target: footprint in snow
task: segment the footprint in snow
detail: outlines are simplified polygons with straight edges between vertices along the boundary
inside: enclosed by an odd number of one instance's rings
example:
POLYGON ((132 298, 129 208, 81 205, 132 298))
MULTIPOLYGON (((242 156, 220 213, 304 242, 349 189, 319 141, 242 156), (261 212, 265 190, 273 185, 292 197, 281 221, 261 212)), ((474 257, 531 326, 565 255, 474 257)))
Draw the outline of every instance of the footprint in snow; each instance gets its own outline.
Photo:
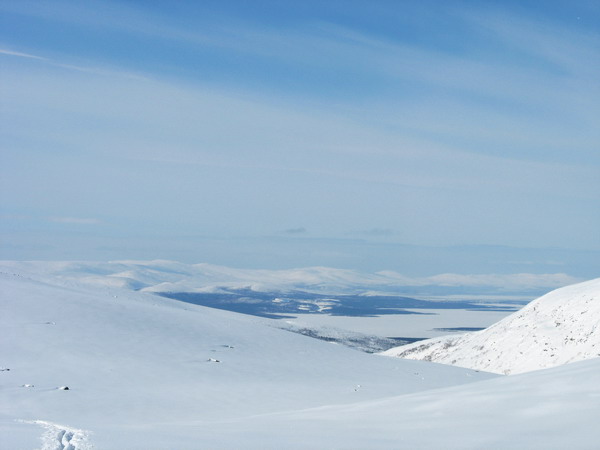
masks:
POLYGON ((42 445, 42 450, 91 450, 93 447, 89 441, 89 432, 85 430, 76 429, 53 423, 39 420, 32 421, 22 421, 25 423, 41 425, 46 430, 41 437, 42 445))

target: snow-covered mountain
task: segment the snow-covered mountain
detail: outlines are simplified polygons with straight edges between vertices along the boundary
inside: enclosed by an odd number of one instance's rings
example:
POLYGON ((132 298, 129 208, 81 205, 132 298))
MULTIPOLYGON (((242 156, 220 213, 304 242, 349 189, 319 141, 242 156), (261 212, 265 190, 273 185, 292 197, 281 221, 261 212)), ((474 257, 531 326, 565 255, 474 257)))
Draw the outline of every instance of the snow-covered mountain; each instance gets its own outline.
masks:
POLYGON ((544 292, 550 289, 580 281, 573 277, 562 273, 552 274, 471 275, 443 274, 427 277, 408 277, 393 271, 382 271, 374 273, 363 273, 352 270, 323 267, 314 267, 280 270, 238 269, 204 263, 198 264, 186 264, 173 261, 156 260, 150 261, 83 262, 19 261, 0 261, 0 272, 27 274, 36 279, 52 278, 56 280, 105 287, 121 287, 149 292, 188 292, 209 293, 232 289, 246 289, 263 292, 283 292, 297 290, 309 292, 342 294, 348 292, 368 295, 377 293, 394 294, 427 293, 431 295, 457 293, 462 296, 470 292, 477 294, 488 293, 505 295, 511 293, 527 294, 527 300, 533 297, 528 295, 533 292, 544 292))
POLYGON ((499 373, 509 374, 521 373, 600 356, 600 278, 594 280, 569 286, 555 290, 530 303, 526 307, 484 330, 463 335, 436 338, 387 350, 384 355, 420 360, 425 360, 499 373))
MULTIPOLYGON (((105 286, 101 288, 70 285, 63 280, 33 280, 23 275, 0 273, 0 448, 15 449, 37 448, 42 431, 46 449, 86 449, 94 443, 96 449, 166 449, 218 448, 204 443, 215 439, 214 435, 209 437, 211 424, 242 421, 251 416, 370 400, 489 378, 494 375, 418 361, 404 361, 372 355, 272 327, 267 320, 189 304, 149 294, 105 286)), ((248 448, 243 438, 231 448, 248 448)), ((265 448, 255 441, 250 447, 265 448)))
MULTIPOLYGON (((597 382, 600 358, 510 378, 451 366, 368 354, 273 328, 268 320, 194 305, 105 284, 94 287, 37 273, 36 280, 16 271, 0 275, 0 448, 15 450, 39 448, 46 450, 160 449, 233 448, 258 449, 356 448, 465 449, 496 448, 597 449, 600 386, 597 382)), ((562 291, 587 293, 588 283, 562 291)))
POLYGON ((318 291, 342 292, 360 286, 364 287, 389 285, 395 277, 375 274, 364 274, 350 270, 320 267, 280 270, 237 269, 204 263, 196 264, 186 264, 173 261, 157 260, 151 261, 81 262, 59 262, 37 261, 28 262, 8 261, 0 262, 0 271, 26 273, 33 277, 50 277, 67 282, 76 282, 95 286, 121 287, 149 292, 219 292, 225 289, 247 289, 257 291, 285 291, 299 289, 318 291))

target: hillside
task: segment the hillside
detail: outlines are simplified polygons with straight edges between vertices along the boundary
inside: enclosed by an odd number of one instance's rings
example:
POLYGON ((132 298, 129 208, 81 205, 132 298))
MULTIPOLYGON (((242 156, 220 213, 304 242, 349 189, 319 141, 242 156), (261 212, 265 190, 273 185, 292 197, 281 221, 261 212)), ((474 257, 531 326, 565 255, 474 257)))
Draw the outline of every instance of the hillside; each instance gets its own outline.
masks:
POLYGON ((37 448, 43 431, 45 449, 68 448, 81 450, 87 448, 108 449, 201 448, 211 423, 245 420, 252 416, 338 404, 347 404, 486 379, 494 375, 417 361, 404 361, 372 355, 274 328, 263 319, 202 307, 143 293, 108 287, 96 288, 61 285, 50 277, 44 282, 16 274, 2 273, 0 277, 0 439, 0 448, 37 448), (72 445, 54 446, 60 439, 72 445))
POLYGON ((459 336, 441 337, 387 350, 383 355, 420 360, 424 360, 498 373, 512 374, 547 368, 600 356, 600 278, 594 280, 569 286, 555 290, 533 301, 522 309, 484 330, 459 336))
MULTIPOLYGON (((510 378, 440 364, 371 355, 270 327, 269 320, 222 311, 105 285, 91 288, 52 278, 34 280, 16 273, 0 273, 0 420, 0 447, 18 450, 42 447, 46 450, 205 448, 223 449, 238 448, 258 449, 355 448, 467 449, 494 448, 594 449, 600 436, 595 425, 600 412, 596 398, 600 395, 597 379, 600 358, 510 378)), ((565 298, 589 305, 588 314, 598 316, 591 290, 598 280, 550 293, 539 314, 553 301, 560 310, 565 298)))
POLYGON ((469 450, 539 450, 597 450, 600 434, 597 424, 600 416, 600 384, 597 377, 600 372, 600 359, 594 359, 545 370, 507 377, 503 377, 450 388, 432 390, 375 401, 283 413, 276 415, 214 425, 207 434, 214 437, 210 448, 235 448, 240 441, 270 443, 262 448, 279 449, 318 449, 325 448, 350 449, 469 450))

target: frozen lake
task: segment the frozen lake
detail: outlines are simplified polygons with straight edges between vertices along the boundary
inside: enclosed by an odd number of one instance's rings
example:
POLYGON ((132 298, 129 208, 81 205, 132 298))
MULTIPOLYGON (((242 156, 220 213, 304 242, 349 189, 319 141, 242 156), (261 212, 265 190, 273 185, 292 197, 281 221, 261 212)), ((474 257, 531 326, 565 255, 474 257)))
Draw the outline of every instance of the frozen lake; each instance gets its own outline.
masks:
POLYGON ((393 314, 370 317, 344 316, 337 316, 322 314, 299 314, 293 319, 285 319, 286 323, 312 328, 331 327, 381 337, 428 338, 457 333, 463 333, 468 330, 458 330, 462 328, 485 328, 509 315, 512 311, 458 309, 411 309, 415 314, 393 314))
POLYGON ((338 343, 367 352, 377 352, 423 339, 480 330, 489 326, 522 307, 528 301, 513 299, 472 299, 464 300, 459 298, 426 300, 407 297, 379 295, 325 295, 299 291, 289 292, 258 292, 247 289, 217 293, 161 293, 160 295, 199 305, 261 317, 270 322, 272 326, 330 342, 338 343))

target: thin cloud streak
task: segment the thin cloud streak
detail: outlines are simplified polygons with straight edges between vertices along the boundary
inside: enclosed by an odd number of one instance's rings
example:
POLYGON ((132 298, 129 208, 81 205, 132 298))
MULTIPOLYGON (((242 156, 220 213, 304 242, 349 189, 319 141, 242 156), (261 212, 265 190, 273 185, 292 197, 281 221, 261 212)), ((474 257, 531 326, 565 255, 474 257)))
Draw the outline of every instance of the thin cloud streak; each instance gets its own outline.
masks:
MULTIPOLYGON (((423 133, 442 133, 450 137, 459 136, 467 129, 481 139, 506 141, 507 130, 513 130, 510 139, 512 147, 517 140, 524 147, 529 145, 558 147, 573 145, 573 139, 579 139, 578 145, 585 145, 586 139, 579 133, 569 137, 562 129, 565 109, 582 124, 597 116, 598 106, 589 93, 597 76, 581 79, 578 75, 583 70, 599 75, 598 64, 580 64, 593 59, 563 58, 561 52, 548 53, 545 49, 562 45, 564 52, 593 55, 597 50, 587 34, 539 24, 521 19, 520 34, 528 33, 533 37, 523 42, 543 42, 537 45, 527 44, 530 52, 559 66, 572 75, 570 84, 565 87, 563 74, 549 74, 543 67, 526 67, 514 62, 505 62, 473 56, 459 56, 376 37, 338 25, 324 23, 283 32, 278 28, 256 30, 249 24, 239 23, 233 28, 210 27, 203 33, 167 26, 157 21, 143 10, 114 4, 100 8, 92 18, 73 13, 68 19, 75 22, 93 20, 97 26, 122 27, 133 33, 151 33, 163 39, 174 39, 198 46, 215 45, 254 55, 265 54, 284 62, 327 68, 333 64, 354 64, 359 60, 374 73, 403 80, 407 78, 419 83, 427 83, 434 89, 443 89, 432 104, 402 99, 384 104, 367 99, 356 114, 368 119, 368 109, 389 109, 390 125, 423 133), (528 108, 527 127, 523 127, 524 117, 498 112, 494 106, 478 105, 466 106, 454 98, 460 92, 469 92, 487 98, 528 108), (549 106, 553 109, 555 127, 548 127, 548 117, 542 117, 536 125, 534 110, 547 110, 549 106), (573 45, 558 37, 568 32, 573 45), (115 21, 115 17, 130 19, 115 21), (474 120, 478 127, 471 127, 474 120)), ((474 25, 494 33, 501 43, 514 46, 512 28, 505 30, 508 19, 518 19, 511 16, 501 19, 493 19, 481 13, 461 13, 474 25)), ((474 153, 481 152, 481 143, 461 147, 474 153)), ((74 66, 78 70, 99 70, 74 66)), ((593 156, 596 152, 590 147, 588 155, 593 156)), ((353 105, 346 105, 344 109, 352 111, 353 105)), ((545 153, 540 150, 538 158, 545 153)))
MULTIPOLYGON (((509 22, 520 18, 514 14, 498 15, 456 8, 461 37, 469 37, 457 47, 429 39, 403 39, 401 33, 389 32, 354 21, 310 19, 288 22, 269 19, 267 26, 251 14, 243 20, 213 13, 196 20, 155 9, 149 4, 134 7, 110 2, 58 3, 51 5, 26 2, 0 6, 15 18, 33 15, 48 25, 47 33, 68 28, 57 42, 42 39, 8 43, 3 55, 3 103, 11 113, 4 124, 5 192, 19 190, 21 199, 5 198, 15 212, 19 200, 38 216, 131 217, 129 232, 136 233, 136 226, 161 227, 164 234, 193 229, 209 235, 218 232, 259 236, 302 223, 314 236, 345 236, 353 230, 371 230, 383 223, 408 243, 436 244, 495 243, 511 245, 598 247, 598 212, 589 206, 600 202, 599 156, 600 102, 595 81, 600 64, 586 59, 597 49, 598 35, 530 17, 519 19, 517 29, 509 22), (63 44, 71 37, 82 37, 81 47, 63 44), (168 219, 177 217, 175 229, 168 219)), ((436 30, 416 19, 418 33, 436 30)), ((442 17, 450 35, 458 26, 442 17)))
MULTIPOLYGON (((105 115, 108 121, 130 123, 126 133, 104 134, 101 141, 86 143, 86 149, 105 154, 110 150, 120 159, 206 165, 225 168, 258 169, 304 173, 375 183, 389 183, 399 186, 432 189, 448 188, 470 190, 475 184, 482 190, 536 191, 557 196, 572 195, 596 198, 598 190, 588 188, 596 181, 596 168, 543 162, 525 162, 505 157, 469 153, 450 146, 405 137, 394 131, 383 131, 328 111, 298 110, 292 104, 275 103, 268 97, 238 98, 230 93, 158 82, 137 83, 106 81, 94 78, 78 77, 67 79, 61 74, 40 75, 37 82, 42 90, 52 86, 50 97, 36 86, 30 86, 21 95, 33 98, 41 110, 57 107, 56 94, 66 100, 64 106, 68 110, 105 115), (84 96, 84 92, 98 93, 92 102, 84 96), (267 135, 255 132, 266 128, 277 130, 267 135), (549 172, 554 178, 554 184, 545 182, 549 172), (228 135, 228 128, 236 128, 236 136, 228 135), (112 99, 108 106, 99 100, 106 98, 112 99), (161 145, 160 141, 177 142, 177 148, 171 143, 161 145), (292 139, 291 135, 302 136, 302 140, 292 139), (153 130, 160 130, 160 135, 152 136, 153 130), (161 105, 160 111, 153 107, 157 104, 161 105), (352 156, 353 160, 345 159, 345 155, 352 156), (354 164, 364 159, 364 164, 354 164), (223 126, 226 117, 228 127, 223 126)), ((67 142, 79 143, 86 137, 75 134, 59 137, 67 142)))
MULTIPOLYGON (((12 7, 20 13, 54 17, 77 24, 93 23, 97 27, 118 28, 133 34, 145 34, 168 40, 174 40, 198 46, 218 47, 249 54, 273 57, 283 61, 328 67, 333 63, 354 63, 358 60, 368 64, 372 71, 378 71, 403 78, 409 77, 420 82, 427 80, 437 86, 446 86, 463 90, 473 90, 482 94, 515 101, 524 96, 530 98, 534 88, 536 97, 541 100, 550 95, 560 95, 560 91, 549 91, 540 86, 539 70, 512 63, 469 56, 456 56, 444 52, 406 44, 372 35, 334 23, 309 23, 302 27, 283 31, 276 27, 264 28, 240 21, 234 26, 204 24, 204 32, 188 29, 182 24, 159 21, 144 9, 106 2, 92 3, 94 7, 68 5, 58 13, 55 9, 12 7), (82 14, 93 10, 95 14, 82 14), (69 15, 68 10, 76 11, 69 15)), ((515 32, 522 36, 517 40, 520 48, 526 47, 530 53, 559 66, 571 73, 578 73, 584 70, 596 76, 598 64, 581 65, 582 60, 593 62, 594 58, 574 58, 571 54, 594 56, 597 52, 597 36, 516 17, 506 13, 502 16, 479 12, 455 11, 457 18, 471 23, 474 33, 480 28, 487 32, 493 32, 501 43, 516 46, 515 32), (516 22, 520 25, 507 25, 516 22)))
POLYGON ((48 59, 43 57, 26 53, 4 49, 0 49, 0 54, 25 58, 31 59, 35 59, 39 60, 48 61, 48 59))
POLYGON ((107 67, 104 68, 100 67, 90 67, 60 62, 50 58, 17 51, 13 51, 4 49, 0 49, 0 55, 16 56, 17 57, 41 61, 49 65, 73 71, 105 76, 112 77, 126 78, 136 80, 149 80, 149 78, 139 74, 114 70, 107 67))

